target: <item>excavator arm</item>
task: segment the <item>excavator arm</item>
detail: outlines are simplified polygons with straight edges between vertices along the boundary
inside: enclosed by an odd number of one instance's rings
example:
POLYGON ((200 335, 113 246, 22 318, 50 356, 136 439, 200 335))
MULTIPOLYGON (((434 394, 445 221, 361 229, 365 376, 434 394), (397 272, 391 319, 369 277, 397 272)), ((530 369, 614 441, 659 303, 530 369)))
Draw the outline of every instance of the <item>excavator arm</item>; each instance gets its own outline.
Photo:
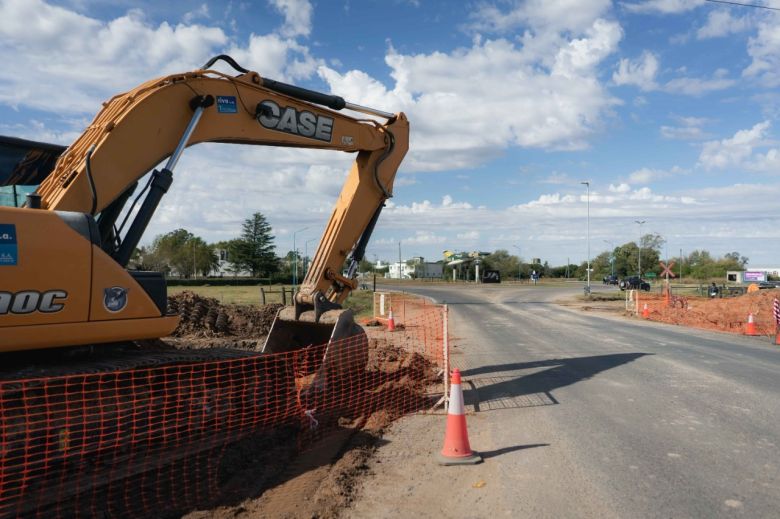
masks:
MULTIPOLYGON (((202 142, 213 142, 322 149, 358 153, 331 216, 300 292, 296 295, 293 320, 299 320, 303 313, 313 309, 316 323, 326 311, 338 308, 355 286, 354 272, 386 199, 392 196, 393 179, 408 148, 409 125, 404 113, 392 114, 348 103, 341 98, 270 80, 240 67, 228 56, 218 56, 198 70, 151 80, 126 93, 111 98, 80 137, 65 152, 24 209, 15 210, 37 213, 56 212, 60 215, 85 215, 87 223, 67 224, 92 240, 93 270, 110 259, 123 270, 174 177, 173 172, 184 148, 202 142), (226 61, 240 72, 236 77, 209 69, 218 58, 226 61), (131 207, 127 206, 142 177, 165 160, 164 168, 153 170, 131 207), (372 118, 358 119, 334 111, 345 108, 370 114, 372 118), (346 277, 340 273, 347 258, 352 266, 346 277), (144 195, 140 207, 134 207, 144 195)), ((71 294, 55 298, 56 305, 66 306, 65 302, 89 305, 90 310, 70 316, 66 322, 79 325, 79 315, 90 315, 95 296, 71 294)), ((35 326, 38 310, 7 320, 9 327, 35 326)), ((25 333, 19 348, 67 345, 63 340, 36 343, 25 333)), ((130 316, 116 315, 116 319, 167 317, 158 303, 158 315, 148 315, 150 304, 130 316)), ((94 335, 74 333, 68 344, 83 344, 94 340, 94 335)), ((120 340, 135 338, 128 332, 104 332, 99 337, 120 340)), ((14 212, 5 220, 22 222, 24 215, 14 212)), ((5 324, 2 310, 3 292, 0 292, 0 331, 5 324)), ((99 284, 111 286, 110 274, 102 274, 99 284)), ((43 312, 43 323, 52 323, 51 312, 43 312)), ((9 292, 9 308, 13 308, 15 293, 9 292)), ((93 274, 90 285, 97 283, 93 274)))

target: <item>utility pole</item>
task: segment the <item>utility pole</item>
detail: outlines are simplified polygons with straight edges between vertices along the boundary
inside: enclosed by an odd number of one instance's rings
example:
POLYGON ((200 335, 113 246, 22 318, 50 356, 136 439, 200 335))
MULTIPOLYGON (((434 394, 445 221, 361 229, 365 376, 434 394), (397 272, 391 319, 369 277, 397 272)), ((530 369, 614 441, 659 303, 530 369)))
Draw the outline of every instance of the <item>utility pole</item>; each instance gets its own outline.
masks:
POLYGON ((398 243, 399 257, 399 280, 402 279, 402 260, 401 247, 401 243, 400 239, 398 243))
POLYGON ((579 183, 585 185, 586 185, 587 191, 587 250, 587 285, 586 292, 590 295, 590 274, 591 270, 590 265, 590 247, 589 224, 589 191, 590 181, 584 181, 579 183))
POLYGON ((639 230, 638 253, 638 276, 641 280, 641 258, 642 238, 642 225, 647 222, 644 220, 640 221, 635 219, 635 223, 639 224, 639 230))

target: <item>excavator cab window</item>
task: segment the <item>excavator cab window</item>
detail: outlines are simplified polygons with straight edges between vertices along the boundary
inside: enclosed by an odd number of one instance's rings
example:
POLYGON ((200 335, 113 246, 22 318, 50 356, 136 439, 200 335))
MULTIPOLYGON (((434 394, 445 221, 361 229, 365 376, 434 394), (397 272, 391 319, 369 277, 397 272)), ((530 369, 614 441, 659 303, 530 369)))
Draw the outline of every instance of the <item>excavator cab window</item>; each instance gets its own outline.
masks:
POLYGON ((34 192, 45 177, 53 170, 57 159, 65 151, 66 147, 52 144, 25 140, 10 137, 0 136, 0 206, 20 207, 24 204, 27 194, 34 192))

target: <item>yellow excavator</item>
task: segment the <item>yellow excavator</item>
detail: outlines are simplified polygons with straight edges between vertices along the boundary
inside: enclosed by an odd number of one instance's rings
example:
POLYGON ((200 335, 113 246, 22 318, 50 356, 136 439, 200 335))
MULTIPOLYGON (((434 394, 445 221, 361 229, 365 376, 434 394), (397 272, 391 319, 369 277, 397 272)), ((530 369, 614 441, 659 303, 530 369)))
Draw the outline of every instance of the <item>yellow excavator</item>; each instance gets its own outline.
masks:
MULTIPOLYGON (((267 79, 238 65, 231 57, 222 54, 208 61, 201 69, 154 79, 108 100, 84 133, 57 158, 55 166, 21 207, 0 207, 0 352, 101 344, 166 337, 177 327, 179 317, 168 312, 164 273, 128 270, 127 265, 159 203, 173 182, 173 172, 185 148, 201 142, 211 142, 337 150, 358 153, 293 306, 279 311, 262 351, 266 353, 289 351, 362 333, 349 312, 340 306, 356 285, 356 271, 385 201, 392 196, 393 179, 408 149, 409 123, 404 113, 393 114, 347 102, 342 98, 267 79), (210 68, 220 59, 238 72, 233 76, 210 68), (357 118, 338 113, 342 108, 372 116, 357 118), (151 170, 147 180, 139 190, 139 183, 151 170)), ((0 163, 0 185, 17 183, 32 169, 40 173, 57 153, 56 146, 41 150, 39 145, 3 171, 0 163)))

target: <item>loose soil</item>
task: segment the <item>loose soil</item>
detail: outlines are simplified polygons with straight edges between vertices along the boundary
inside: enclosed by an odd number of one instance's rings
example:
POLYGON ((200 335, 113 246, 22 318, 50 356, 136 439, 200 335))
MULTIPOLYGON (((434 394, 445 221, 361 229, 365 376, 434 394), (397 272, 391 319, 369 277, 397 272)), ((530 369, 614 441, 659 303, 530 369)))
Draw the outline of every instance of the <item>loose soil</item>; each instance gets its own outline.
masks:
MULTIPOLYGON (((367 469, 367 461, 381 443, 383 430, 400 415, 392 409, 381 409, 367 416, 341 416, 336 418, 330 431, 320 438, 305 429, 289 427, 250 437, 228 447, 221 458, 219 497, 207 508, 187 514, 188 519, 242 517, 303 517, 336 518, 353 499, 356 481, 367 469)), ((228 348, 259 351, 281 305, 253 306, 225 305, 214 299, 185 292, 169 298, 169 306, 182 315, 181 323, 171 338, 163 341, 179 349, 228 348)), ((369 354, 366 370, 377 383, 370 391, 371 398, 390 402, 413 398, 425 405, 427 385, 436 381, 434 367, 421 355, 409 352, 388 343, 383 335, 384 328, 374 327, 366 331, 369 337, 369 354)))
MULTIPOLYGON (((712 299, 692 296, 675 298, 668 305, 662 295, 640 293, 640 312, 646 302, 648 306, 648 320, 683 326, 740 334, 744 334, 749 315, 752 313, 758 335, 773 336, 776 330, 773 313, 773 300, 780 297, 780 290, 762 290, 733 297, 712 299)), ((577 307, 584 311, 604 312, 621 315, 633 316, 633 311, 625 311, 625 301, 611 301, 594 298, 590 300, 560 301, 561 305, 577 307)))

